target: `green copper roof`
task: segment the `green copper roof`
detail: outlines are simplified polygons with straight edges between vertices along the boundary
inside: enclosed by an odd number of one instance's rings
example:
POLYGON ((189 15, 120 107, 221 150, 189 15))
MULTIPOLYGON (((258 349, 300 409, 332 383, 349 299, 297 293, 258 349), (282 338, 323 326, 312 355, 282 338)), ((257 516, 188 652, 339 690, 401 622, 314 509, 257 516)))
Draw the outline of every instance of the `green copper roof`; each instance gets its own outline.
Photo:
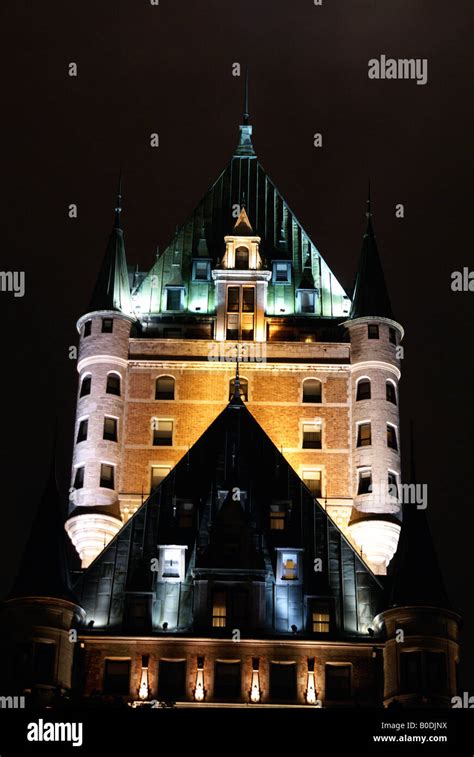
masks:
POLYGON ((176 265, 180 268, 184 286, 183 311, 193 312, 197 300, 201 315, 214 312, 214 283, 211 277, 207 282, 193 280, 193 260, 202 255, 204 242, 213 268, 217 266, 225 251, 224 236, 235 234, 234 227, 243 206, 254 234, 260 237, 260 255, 266 266, 271 269, 273 260, 287 260, 292 263, 291 285, 284 287, 271 281, 268 288, 267 315, 279 314, 283 306, 287 315, 295 313, 296 289, 301 280, 305 263, 309 258, 309 266, 305 274, 305 282, 312 275, 317 294, 315 317, 341 317, 349 314, 350 300, 294 214, 256 157, 251 138, 252 127, 245 122, 241 127, 238 144, 229 163, 186 220, 177 230, 174 237, 135 291, 133 300, 138 316, 147 317, 161 314, 166 308, 166 286, 176 274, 176 265))
POLYGON ((121 196, 120 191, 117 198, 117 206, 115 210, 115 220, 90 303, 89 308, 90 312, 105 310, 119 310, 127 315, 132 315, 132 303, 130 293, 123 232, 120 222, 121 204, 121 196))
POLYGON ((375 316, 393 318, 392 310, 378 251, 372 223, 371 203, 369 193, 367 217, 367 228, 363 238, 363 242, 359 265, 355 281, 351 314, 351 318, 356 318, 368 316, 375 316))

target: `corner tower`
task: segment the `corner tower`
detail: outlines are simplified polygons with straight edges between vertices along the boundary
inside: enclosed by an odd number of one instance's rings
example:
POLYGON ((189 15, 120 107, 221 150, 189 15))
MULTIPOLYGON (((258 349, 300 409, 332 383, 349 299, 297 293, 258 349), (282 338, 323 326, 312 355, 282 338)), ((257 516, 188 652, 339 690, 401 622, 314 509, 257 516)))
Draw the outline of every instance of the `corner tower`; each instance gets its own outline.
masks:
POLYGON ((396 550, 400 532, 401 510, 399 499, 400 472, 399 395, 398 386, 401 373, 400 368, 399 345, 404 333, 402 326, 394 319, 376 243, 372 222, 370 190, 367 205, 367 227, 364 236, 358 271, 356 277, 350 319, 344 323, 349 332, 351 348, 350 384, 352 412, 352 426, 351 430, 353 506, 349 527, 350 534, 375 573, 383 575, 396 550))
POLYGON ((69 516, 65 528, 81 559, 83 567, 87 567, 118 531, 122 524, 118 499, 121 462, 120 445, 124 415, 124 397, 126 392, 128 347, 131 326, 134 321, 125 253, 124 239, 120 221, 121 207, 121 192, 119 187, 113 228, 88 311, 76 322, 80 340, 78 365, 79 379, 79 391, 77 403, 69 516))

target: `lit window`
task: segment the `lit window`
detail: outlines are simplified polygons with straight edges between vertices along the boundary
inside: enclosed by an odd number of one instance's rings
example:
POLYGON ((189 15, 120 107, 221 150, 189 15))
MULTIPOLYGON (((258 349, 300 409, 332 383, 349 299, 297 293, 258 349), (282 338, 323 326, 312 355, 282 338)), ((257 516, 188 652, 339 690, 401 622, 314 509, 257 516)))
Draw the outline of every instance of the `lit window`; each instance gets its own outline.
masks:
POLYGON ((369 379, 361 379, 357 384, 357 390, 356 401, 371 399, 371 383, 369 379))
POLYGON ((298 552, 282 552, 281 557, 281 580, 288 581, 294 581, 298 580, 298 552))
POLYGON ((302 480, 309 490, 314 497, 320 497, 322 492, 321 481, 321 470, 306 470, 302 472, 302 480))
POLYGON ((303 440, 302 447, 305 449, 321 449, 322 444, 321 441, 321 423, 303 423, 303 440))
POLYGON ((391 381, 387 381, 386 384, 386 400, 396 405, 397 404, 396 391, 394 383, 391 381))
POLYGON ((249 251, 246 247, 240 246, 235 251, 235 269, 243 270, 248 269, 249 265, 249 251))
POLYGON ((159 580, 170 583, 183 581, 185 577, 185 546, 171 545, 169 546, 160 546, 160 565, 159 580))
MULTIPOLYGON (((239 378, 239 395, 242 401, 248 402, 248 383, 247 379, 239 378)), ((229 401, 233 399, 235 387, 235 379, 232 379, 229 384, 229 401)))
POLYGON ((84 473, 85 469, 84 466, 79 466, 81 467, 76 468, 73 485, 75 489, 79 489, 83 488, 84 482, 84 473))
POLYGON ((106 659, 105 664, 104 682, 103 693, 111 695, 128 695, 130 683, 130 660, 114 660, 106 659))
POLYGON ((311 623, 312 633, 329 633, 330 629, 330 614, 326 605, 319 605, 316 603, 312 603, 311 623))
POLYGON ((370 493, 372 489, 372 474, 370 468, 363 469, 358 469, 358 487, 357 494, 360 495, 370 493))
POLYGON ((121 380, 119 375, 115 373, 111 373, 107 375, 106 393, 115 395, 120 397, 121 390, 120 383, 121 385, 121 380))
POLYGON ((369 324, 368 327, 368 339, 379 339, 379 326, 376 324, 369 324))
POLYGON ((398 497, 398 483, 397 476, 394 472, 388 471, 388 492, 390 496, 398 497))
POLYGON ((84 419, 80 421, 77 437, 76 443, 79 443, 84 441, 87 440, 88 428, 88 419, 84 419))
POLYGON ((83 337, 85 338, 91 335, 91 330, 92 322, 93 321, 89 320, 85 322, 83 332, 83 337))
POLYGON ((226 596, 225 592, 220 591, 214 593, 213 598, 212 627, 224 628, 226 625, 226 596))
POLYGON ((394 328, 390 327, 389 330, 389 340, 391 343, 396 345, 397 342, 396 337, 396 331, 394 328))
POLYGON ((155 399, 160 400, 173 400, 175 391, 175 379, 170 376, 161 376, 157 378, 155 388, 155 399))
POLYGON ((112 417, 107 417, 107 415, 104 419, 103 438, 105 440, 116 442, 117 440, 117 419, 112 417))
POLYGON ((326 699, 331 700, 344 700, 350 698, 351 694, 351 664, 340 665, 332 664, 326 664, 326 699))
POLYGON ((398 450, 398 445, 397 441, 396 428, 391 424, 387 424, 387 446, 395 450, 398 450))
POLYGON ((182 308, 182 288, 167 288, 167 298, 166 309, 169 311, 180 311, 182 308))
POLYGON ((162 420, 154 419, 153 424, 153 446, 172 446, 173 426, 173 421, 169 420, 162 420))
POLYGON ((273 283, 282 284, 286 284, 290 283, 291 279, 291 263, 284 261, 273 261, 273 283))
POLYGON ((320 380, 314 379, 306 379, 303 383, 303 403, 321 403, 322 399, 322 385, 320 380))
POLYGON ((170 466, 152 466, 151 471, 151 491, 157 488, 161 482, 169 473, 171 469, 170 466))
POLYGON ((102 463, 100 471, 100 487, 114 489, 114 466, 108 464, 102 463))
POLYGON ((192 277, 194 281, 208 281, 210 278, 210 261, 204 260, 193 260, 193 266, 192 277))
POLYGON ((369 421, 364 423, 358 424, 357 447, 367 446, 371 446, 371 425, 369 421))
POLYGON ((82 381, 81 386, 80 393, 80 397, 82 397, 90 394, 91 390, 91 376, 85 376, 82 381))
POLYGON ((113 329, 113 319, 109 318, 105 318, 103 319, 102 320, 102 333, 112 333, 113 329))
POLYGON ((284 530, 285 526, 285 522, 287 507, 285 503, 278 503, 270 505, 270 526, 271 530, 284 530))

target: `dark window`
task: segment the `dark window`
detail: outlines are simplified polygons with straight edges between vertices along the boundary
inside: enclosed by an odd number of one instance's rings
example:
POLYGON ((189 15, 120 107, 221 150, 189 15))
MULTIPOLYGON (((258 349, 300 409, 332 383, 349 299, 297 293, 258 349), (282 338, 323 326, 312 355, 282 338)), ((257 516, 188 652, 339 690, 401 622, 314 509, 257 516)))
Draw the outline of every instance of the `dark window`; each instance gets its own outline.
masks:
POLYGON ((386 384, 386 400, 396 405, 397 404, 396 391, 395 386, 392 381, 387 381, 386 384))
POLYGON ((214 690, 214 694, 216 698, 231 699, 236 699, 240 697, 241 693, 241 676, 240 663, 228 662, 216 662, 215 667, 214 690))
POLYGON ((176 701, 184 698, 186 693, 186 665, 185 661, 176 661, 160 660, 159 664, 158 683, 158 699, 166 701, 176 701))
POLYGON ((285 262, 274 262, 274 281, 277 283, 289 283, 289 265, 285 262))
POLYGON ((83 332, 83 337, 85 338, 91 335, 91 330, 92 322, 93 321, 89 320, 85 322, 83 332))
POLYGON ((114 466, 107 464, 101 464, 100 477, 100 487, 114 489, 114 466))
POLYGON ((104 420, 103 439, 116 442, 117 440, 117 419, 110 417, 105 416, 104 420))
POLYGON ((241 270, 248 269, 249 265, 249 251, 247 248, 240 246, 235 251, 235 268, 241 270))
POLYGON ((113 329, 113 319, 109 318, 105 318, 103 319, 102 320, 102 333, 112 333, 113 329))
POLYGON ((387 424, 387 446, 395 450, 398 450, 398 445, 397 441, 396 430, 394 426, 390 424, 387 424))
POLYGON ((106 393, 112 394, 118 396, 120 396, 121 391, 120 382, 121 384, 120 375, 113 373, 107 375, 106 393))
POLYGON ((172 446, 173 425, 173 421, 169 420, 159 420, 155 419, 153 423, 153 446, 172 446))
POLYGON ((321 425, 314 423, 303 423, 303 440, 302 447, 305 449, 321 449, 322 445, 321 436, 321 425))
POLYGON ((420 651, 406 652, 401 651, 399 659, 400 661, 400 691, 403 693, 421 693, 422 689, 422 654, 420 651))
POLYGON ((391 343, 395 344, 397 343, 396 336, 396 331, 394 328, 390 327, 389 330, 389 340, 391 343))
POLYGON ((239 312, 239 293, 240 291, 239 287, 228 287, 227 292, 227 312, 239 312))
POLYGON ((357 384, 357 390, 356 401, 365 400, 371 398, 371 383, 369 379, 361 379, 357 384))
POLYGON ((52 643, 35 642, 33 653, 33 679, 36 684, 52 684, 54 681, 54 674, 56 655, 56 644, 52 643))
POLYGON ((343 700, 348 699, 351 695, 351 665, 338 665, 326 664, 326 698, 330 700, 343 700))
POLYGON ((80 421, 77 437, 76 443, 79 443, 84 441, 87 440, 88 428, 88 419, 85 419, 80 421))
POLYGON ((80 397, 82 397, 90 394, 91 390, 91 376, 87 376, 83 378, 81 385, 80 393, 80 397))
POLYGON ((76 490, 77 489, 83 488, 84 482, 84 466, 79 466, 81 467, 76 468, 73 486, 76 490))
POLYGON ((130 683, 130 660, 111 660, 107 659, 105 662, 104 687, 104 694, 117 695, 128 695, 130 683))
POLYGON ((446 657, 444 652, 426 651, 425 654, 425 680, 426 692, 441 693, 445 692, 447 685, 446 657))
POLYGON ((132 630, 145 632, 151 630, 150 603, 148 596, 126 595, 125 618, 125 624, 128 629, 132 630))
POLYGON ((194 261, 194 280, 199 281, 207 281, 209 277, 209 261, 202 261, 196 260, 198 261, 194 261))
POLYGON ((186 501, 178 502, 178 519, 179 527, 184 528, 191 528, 193 524, 194 503, 186 501))
POLYGON ((293 663, 287 664, 273 663, 270 663, 270 698, 276 700, 292 700, 296 699, 296 665, 293 663))
MULTIPOLYGON (((246 402, 248 401, 248 383, 247 379, 241 378, 239 380, 239 395, 242 400, 246 402)), ((234 394, 235 386, 235 379, 232 379, 229 384, 229 402, 233 398, 234 394)))
POLYGON ((254 307, 255 291, 254 287, 243 287, 243 292, 242 311, 252 313, 254 312, 254 307))
POLYGON ((176 311, 181 310, 181 295, 182 291, 180 287, 176 289, 167 289, 167 310, 176 311))
POLYGON ((369 324, 368 327, 368 339, 379 339, 379 326, 375 324, 369 324))
POLYGON ((303 403, 321 403, 322 393, 322 385, 320 380, 314 379, 308 379, 303 382, 303 403))
POLYGON ((372 475, 370 469, 359 470, 358 479, 358 488, 357 495, 365 494, 371 492, 372 482, 372 475))
POLYGON ((155 388, 155 399, 160 400, 174 400, 175 380, 172 376, 161 376, 157 378, 155 388))
POLYGON ((298 294, 300 294, 300 309, 302 313, 314 313, 315 307, 315 293, 308 291, 302 291, 298 294))
POLYGON ((398 498, 398 483, 396 474, 389 471, 388 474, 388 480, 389 494, 398 498))
POLYGON ((362 423, 358 425, 357 447, 366 446, 371 446, 371 423, 362 423))

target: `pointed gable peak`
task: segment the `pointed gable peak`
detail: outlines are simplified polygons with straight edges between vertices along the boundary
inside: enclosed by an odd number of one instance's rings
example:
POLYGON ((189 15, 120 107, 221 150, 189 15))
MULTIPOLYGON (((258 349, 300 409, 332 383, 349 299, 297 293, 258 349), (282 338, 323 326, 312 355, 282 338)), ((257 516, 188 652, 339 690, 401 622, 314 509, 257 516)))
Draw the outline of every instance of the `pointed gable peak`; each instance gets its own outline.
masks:
POLYGON ((253 236, 254 232, 253 228, 249 220, 244 204, 242 204, 240 214, 233 228, 233 233, 238 236, 253 236))

